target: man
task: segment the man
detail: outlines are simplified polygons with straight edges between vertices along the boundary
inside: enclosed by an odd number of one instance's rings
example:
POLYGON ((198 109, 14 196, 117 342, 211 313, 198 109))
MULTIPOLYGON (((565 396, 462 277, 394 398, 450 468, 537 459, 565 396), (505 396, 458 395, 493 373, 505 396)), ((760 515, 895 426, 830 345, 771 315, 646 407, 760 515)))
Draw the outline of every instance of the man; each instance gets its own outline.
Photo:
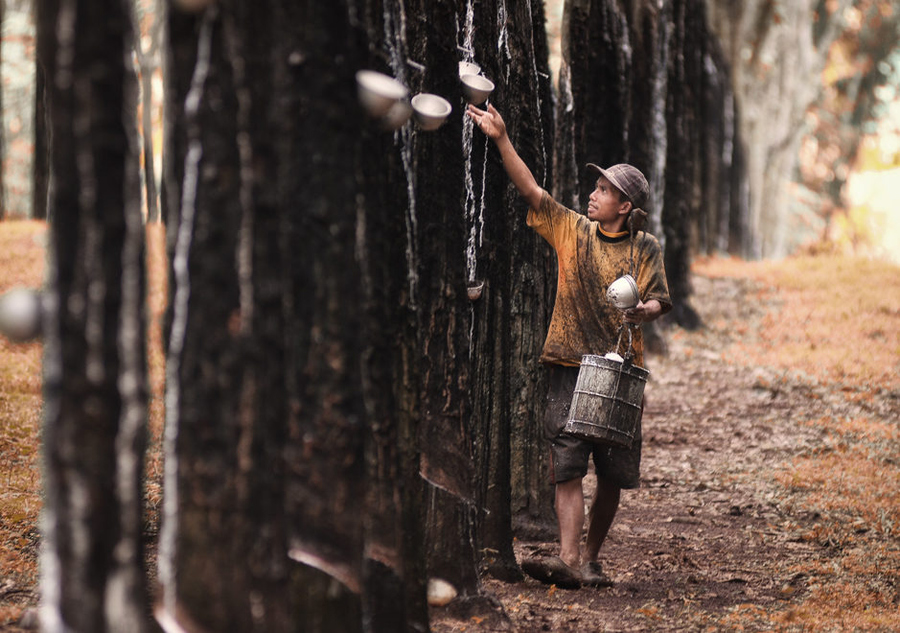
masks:
MULTIPOLYGON (((616 349, 624 328, 652 321, 672 309, 659 242, 647 233, 634 231, 635 220, 647 216, 641 208, 649 197, 649 186, 643 174, 632 165, 620 164, 607 169, 589 165, 599 173, 595 189, 590 196, 586 217, 562 206, 541 188, 510 142, 503 119, 492 105, 485 111, 470 105, 467 112, 482 132, 495 142, 509 177, 529 207, 527 223, 556 249, 559 270, 556 302, 540 360, 550 369, 545 428, 551 444, 551 472, 560 538, 559 556, 522 561, 522 570, 539 580, 565 588, 611 585, 596 558, 618 510, 621 488, 638 488, 641 445, 639 420, 633 447, 626 449, 592 443, 561 432, 566 422, 582 355, 589 354, 603 355, 616 349), (613 307, 604 294, 608 285, 628 272, 638 281, 640 300, 637 306, 623 312, 613 307), (584 550, 581 546, 584 523, 583 477, 587 473, 589 456, 593 458, 597 475, 597 489, 592 501, 584 550)), ((633 334, 634 364, 643 366, 643 343, 639 328, 633 334)))

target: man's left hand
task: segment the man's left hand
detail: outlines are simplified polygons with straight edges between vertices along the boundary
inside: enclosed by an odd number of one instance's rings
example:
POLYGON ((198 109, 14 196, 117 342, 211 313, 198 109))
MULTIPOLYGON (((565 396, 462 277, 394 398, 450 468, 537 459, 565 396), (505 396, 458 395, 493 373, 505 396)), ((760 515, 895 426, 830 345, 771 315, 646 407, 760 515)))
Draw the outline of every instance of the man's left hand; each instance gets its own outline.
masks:
POLYGON ((640 302, 633 308, 624 311, 624 318, 627 323, 640 323, 653 321, 661 315, 662 307, 659 301, 655 299, 652 299, 647 302, 640 302))

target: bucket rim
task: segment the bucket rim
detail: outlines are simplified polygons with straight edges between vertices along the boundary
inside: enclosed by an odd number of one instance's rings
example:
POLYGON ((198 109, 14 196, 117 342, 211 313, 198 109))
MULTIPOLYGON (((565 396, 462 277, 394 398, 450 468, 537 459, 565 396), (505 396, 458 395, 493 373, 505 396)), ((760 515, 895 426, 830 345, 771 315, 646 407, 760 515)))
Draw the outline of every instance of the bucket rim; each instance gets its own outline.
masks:
POLYGON ((586 365, 618 371, 620 367, 623 367, 622 371, 632 375, 637 374, 637 377, 648 377, 651 371, 643 367, 629 363, 624 366, 622 362, 608 359, 601 355, 587 354, 582 356, 581 365, 586 365))

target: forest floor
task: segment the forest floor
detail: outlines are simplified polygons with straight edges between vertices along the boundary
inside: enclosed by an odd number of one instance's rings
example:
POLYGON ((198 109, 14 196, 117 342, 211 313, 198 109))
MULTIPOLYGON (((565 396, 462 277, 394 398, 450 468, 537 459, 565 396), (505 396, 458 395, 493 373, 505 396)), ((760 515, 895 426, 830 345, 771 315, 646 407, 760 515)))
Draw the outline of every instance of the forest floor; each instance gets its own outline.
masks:
MULTIPOLYGON (((647 359, 652 373, 647 386, 641 487, 624 493, 620 509, 599 559, 615 584, 610 588, 565 590, 527 578, 514 584, 485 577, 483 590, 497 601, 496 612, 472 614, 453 606, 432 609, 432 631, 777 631, 900 631, 900 289, 898 270, 853 260, 809 257, 778 264, 715 259, 694 263, 692 303, 706 326, 694 332, 666 328, 667 353, 647 359), (862 291, 868 281, 885 284, 862 291)), ((556 542, 516 541, 516 557, 558 553, 556 542)), ((586 507, 595 480, 586 477, 586 507)))
MULTIPOLYGON (((467 612, 465 600, 431 611, 431 627, 437 633, 464 631, 793 631, 900 631, 900 294, 900 269, 866 260, 823 255, 794 258, 780 263, 711 259, 693 263, 693 305, 706 325, 697 331, 665 326, 666 354, 650 356, 641 487, 627 493, 600 557, 615 586, 605 589, 564 590, 529 579, 510 584, 485 576, 482 587, 496 608, 467 612)), ((40 344, 12 346, 0 339, 0 631, 19 631, 37 603, 37 517, 40 506, 40 344)), ((0 223, 0 294, 17 285, 38 286, 42 280, 44 229, 38 223, 0 223)), ((159 454, 148 455, 148 504, 159 504, 159 454)), ((517 540, 517 557, 556 552, 554 542, 517 540)), ((151 389, 161 391, 159 341, 151 340, 151 389)), ((162 412, 158 397, 151 400, 152 446, 158 446, 162 412)), ((153 318, 159 315, 165 285, 151 277, 153 318)), ((151 244, 161 244, 161 236, 151 233, 151 244)))

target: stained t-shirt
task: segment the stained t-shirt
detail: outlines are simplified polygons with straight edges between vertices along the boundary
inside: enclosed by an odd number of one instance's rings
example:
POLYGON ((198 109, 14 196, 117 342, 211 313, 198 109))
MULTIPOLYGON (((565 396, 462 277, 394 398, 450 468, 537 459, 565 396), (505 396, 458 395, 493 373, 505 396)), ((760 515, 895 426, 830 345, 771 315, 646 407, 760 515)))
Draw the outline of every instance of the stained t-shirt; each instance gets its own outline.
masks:
MULTIPOLYGON (((601 231, 599 223, 565 207, 544 192, 539 209, 529 209, 527 223, 555 249, 558 262, 557 294, 550 325, 541 356, 541 362, 578 367, 584 354, 602 355, 615 350, 623 320, 622 311, 613 306, 606 296, 607 287, 619 277, 631 273, 636 279, 641 301, 658 300, 665 314, 672 306, 668 290, 661 248, 656 238, 645 232, 636 232, 633 246, 627 233, 612 236, 601 231), (635 271, 630 268, 633 252, 635 271)), ((633 328, 634 363, 643 367, 643 338, 640 328, 633 328)), ((619 353, 624 355, 629 336, 625 332, 619 353)))

